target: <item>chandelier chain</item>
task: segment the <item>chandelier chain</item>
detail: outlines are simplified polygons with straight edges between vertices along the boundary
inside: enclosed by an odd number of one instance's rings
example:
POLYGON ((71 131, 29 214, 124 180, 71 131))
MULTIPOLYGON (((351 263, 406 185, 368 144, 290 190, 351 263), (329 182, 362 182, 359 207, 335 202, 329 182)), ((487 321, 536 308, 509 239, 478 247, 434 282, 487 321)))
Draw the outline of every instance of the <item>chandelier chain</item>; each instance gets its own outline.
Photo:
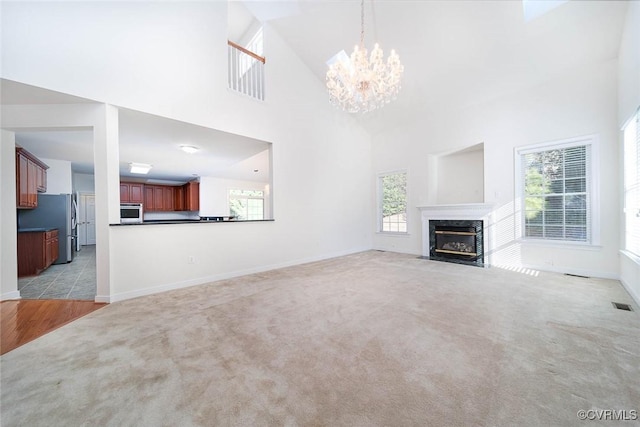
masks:
POLYGON ((360 45, 363 49, 364 47, 364 0, 361 0, 361 26, 360 41, 360 45))
POLYGON ((364 31, 365 27, 364 10, 364 0, 361 0, 361 22, 360 45, 356 45, 351 56, 347 57, 344 51, 337 55, 326 74, 326 81, 330 102, 334 105, 351 113, 365 113, 380 108, 396 98, 401 86, 401 79, 404 69, 397 55, 393 49, 385 63, 382 50, 376 43, 369 56, 364 44, 364 31))

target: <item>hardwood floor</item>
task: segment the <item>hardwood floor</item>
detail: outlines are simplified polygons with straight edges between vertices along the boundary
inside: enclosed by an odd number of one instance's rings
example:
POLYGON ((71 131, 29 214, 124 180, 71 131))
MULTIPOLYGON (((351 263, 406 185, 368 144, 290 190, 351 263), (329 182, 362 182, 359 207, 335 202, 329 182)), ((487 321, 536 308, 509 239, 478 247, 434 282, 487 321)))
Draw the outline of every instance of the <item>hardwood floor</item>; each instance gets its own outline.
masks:
POLYGON ((68 323, 107 305, 106 303, 96 303, 92 301, 62 300, 9 300, 0 303, 0 319, 1 323, 0 346, 0 354, 4 354, 68 323))

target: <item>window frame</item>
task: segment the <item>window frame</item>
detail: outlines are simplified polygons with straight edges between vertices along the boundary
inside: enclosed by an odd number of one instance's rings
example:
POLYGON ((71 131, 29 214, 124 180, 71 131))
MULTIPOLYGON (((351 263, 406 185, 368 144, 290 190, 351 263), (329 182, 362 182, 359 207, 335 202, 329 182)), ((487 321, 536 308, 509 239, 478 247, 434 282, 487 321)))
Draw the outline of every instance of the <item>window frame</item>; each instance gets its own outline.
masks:
POLYGON ((623 217, 622 222, 623 234, 622 251, 640 261, 640 248, 634 247, 639 243, 636 236, 629 234, 635 231, 635 229, 629 230, 629 225, 630 219, 640 217, 640 210, 635 206, 628 206, 629 196, 631 192, 635 193, 635 198, 640 201, 640 106, 627 121, 622 128, 623 179, 622 207, 623 217), (635 145, 635 158, 631 159, 635 161, 635 182, 628 182, 629 172, 626 167, 629 165, 628 159, 627 144, 635 145), (631 129, 636 131, 634 135, 627 135, 627 132, 631 129), (633 248, 630 241, 634 237, 633 248))
POLYGON ((227 200, 229 208, 229 215, 231 216, 231 199, 242 200, 247 200, 247 217, 248 215, 248 208, 249 210, 248 201, 251 200, 262 200, 262 219, 252 219, 246 218, 239 221, 248 221, 265 220, 265 191, 262 189, 240 188, 236 187, 231 187, 227 189, 227 200), (254 196, 238 196, 230 194, 233 191, 239 191, 243 192, 245 191, 262 192, 262 197, 254 196))
POLYGON ((378 173, 376 179, 376 218, 377 216, 376 225, 376 232, 381 234, 393 236, 404 236, 409 235, 410 228, 409 227, 409 212, 408 208, 409 192, 409 173, 407 169, 400 169, 398 170, 394 170, 378 173), (406 231, 387 231, 383 230, 383 205, 382 207, 383 199, 383 178, 390 175, 395 175, 397 174, 404 174, 406 182, 405 189, 405 217, 406 231))
POLYGON ((514 149, 514 184, 515 237, 520 242, 565 247, 569 246, 592 247, 600 246, 600 181, 599 136, 594 134, 565 139, 550 141, 518 147, 514 149), (553 150, 571 148, 579 146, 587 146, 587 167, 586 171, 587 185, 587 199, 588 231, 589 237, 587 241, 552 239, 541 237, 531 237, 525 236, 525 210, 524 205, 525 201, 522 157, 527 154, 553 150))

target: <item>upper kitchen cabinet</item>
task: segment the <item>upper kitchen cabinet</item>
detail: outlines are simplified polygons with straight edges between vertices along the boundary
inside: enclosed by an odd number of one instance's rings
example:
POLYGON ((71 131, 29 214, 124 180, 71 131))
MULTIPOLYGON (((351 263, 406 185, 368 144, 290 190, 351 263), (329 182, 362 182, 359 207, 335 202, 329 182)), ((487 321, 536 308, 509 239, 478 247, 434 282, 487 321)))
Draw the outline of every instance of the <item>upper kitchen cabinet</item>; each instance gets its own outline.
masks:
POLYGON ((177 211, 185 211, 185 186, 177 186, 174 190, 174 210, 177 211))
POLYGON ((161 210, 168 211, 173 211, 174 207, 175 197, 174 198, 175 188, 172 186, 163 186, 163 209, 161 210))
POLYGON ((16 147, 16 206, 20 209, 32 209, 37 207, 37 192, 46 192, 47 186, 47 172, 48 166, 26 150, 21 147, 16 147))
MULTIPOLYGON (((143 203, 145 212, 172 211, 197 211, 199 208, 199 183, 195 181, 180 185, 156 185, 144 184, 143 189, 144 199, 143 203)), ((121 183, 121 193, 124 191, 121 183)))
POLYGON ((170 211, 174 210, 174 186, 154 185, 144 184, 144 208, 145 212, 170 211))
POLYGON ((120 203, 144 203, 144 184, 140 183, 122 182, 120 184, 120 203))
POLYGON ((199 190, 199 182, 195 181, 191 181, 183 186, 184 190, 185 203, 184 201, 185 209, 183 210, 192 211, 198 211, 200 208, 199 201, 200 197, 199 190))

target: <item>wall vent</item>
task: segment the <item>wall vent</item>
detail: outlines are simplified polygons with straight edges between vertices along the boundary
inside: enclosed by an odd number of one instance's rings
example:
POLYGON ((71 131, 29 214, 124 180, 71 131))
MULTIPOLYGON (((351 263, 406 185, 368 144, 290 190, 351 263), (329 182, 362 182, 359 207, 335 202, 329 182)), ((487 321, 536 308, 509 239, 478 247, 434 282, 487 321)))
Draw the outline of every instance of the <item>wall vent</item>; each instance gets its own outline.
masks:
POLYGON ((612 302, 613 306, 617 309, 627 311, 633 311, 632 307, 628 304, 622 303, 612 302))

